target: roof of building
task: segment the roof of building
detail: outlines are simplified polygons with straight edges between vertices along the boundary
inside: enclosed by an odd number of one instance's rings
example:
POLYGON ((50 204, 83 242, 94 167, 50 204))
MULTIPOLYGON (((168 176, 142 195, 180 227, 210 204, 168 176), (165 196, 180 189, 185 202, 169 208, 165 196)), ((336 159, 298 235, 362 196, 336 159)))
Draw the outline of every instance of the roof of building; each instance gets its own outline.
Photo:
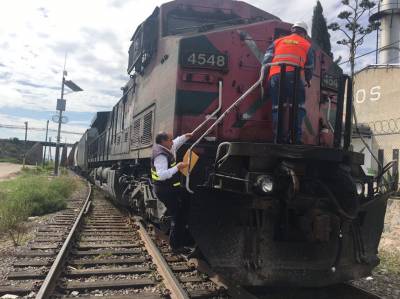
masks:
POLYGON ((387 69, 396 68, 400 68, 400 64, 371 64, 359 70, 355 73, 357 75, 359 73, 369 69, 387 69))

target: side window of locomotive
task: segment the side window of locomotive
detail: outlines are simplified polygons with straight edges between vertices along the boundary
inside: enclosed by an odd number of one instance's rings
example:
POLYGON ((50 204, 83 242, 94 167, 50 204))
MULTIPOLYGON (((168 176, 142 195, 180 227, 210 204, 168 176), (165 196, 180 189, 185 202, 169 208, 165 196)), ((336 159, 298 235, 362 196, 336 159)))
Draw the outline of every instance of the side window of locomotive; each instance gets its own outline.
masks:
POLYGON ((157 50, 158 38, 159 16, 159 9, 157 8, 149 18, 138 27, 131 40, 131 45, 129 49, 128 67, 127 71, 129 75, 132 72, 142 74, 144 70, 151 60, 157 50))
POLYGON ((238 16, 230 9, 217 8, 213 10, 205 10, 205 6, 191 4, 189 5, 183 5, 169 12, 163 21, 163 36, 182 34, 192 32, 205 32, 213 29, 242 23, 243 19, 238 16))

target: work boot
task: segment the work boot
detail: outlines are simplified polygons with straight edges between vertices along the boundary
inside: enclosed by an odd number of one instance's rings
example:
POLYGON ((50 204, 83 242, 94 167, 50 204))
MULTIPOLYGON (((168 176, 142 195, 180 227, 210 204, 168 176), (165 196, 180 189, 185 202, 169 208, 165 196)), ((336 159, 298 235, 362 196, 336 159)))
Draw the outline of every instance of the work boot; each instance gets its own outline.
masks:
POLYGON ((204 260, 205 259, 204 256, 198 246, 196 246, 189 254, 185 256, 188 260, 191 259, 200 259, 204 260))
POLYGON ((191 250, 185 247, 180 247, 178 248, 172 248, 172 253, 176 255, 183 255, 185 256, 191 253, 191 250))

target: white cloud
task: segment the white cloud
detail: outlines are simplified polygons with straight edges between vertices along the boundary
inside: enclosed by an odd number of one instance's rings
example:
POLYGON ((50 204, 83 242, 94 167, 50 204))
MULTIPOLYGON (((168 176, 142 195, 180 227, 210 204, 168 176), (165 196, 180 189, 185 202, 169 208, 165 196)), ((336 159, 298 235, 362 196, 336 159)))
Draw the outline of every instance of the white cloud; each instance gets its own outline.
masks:
POLYGON ((93 112, 110 108, 117 99, 109 94, 120 95, 120 89, 128 78, 126 73, 127 53, 130 38, 136 27, 152 10, 160 1, 108 1, 104 0, 88 1, 53 1, 47 0, 35 1, 11 0, 1 2, 0 17, 0 54, 2 66, 0 70, 0 107, 22 107, 34 110, 53 110, 55 101, 58 96, 65 51, 68 51, 67 67, 70 78, 84 89, 82 93, 69 95, 68 111, 93 112), (41 85, 41 87, 34 87, 30 84, 41 85))

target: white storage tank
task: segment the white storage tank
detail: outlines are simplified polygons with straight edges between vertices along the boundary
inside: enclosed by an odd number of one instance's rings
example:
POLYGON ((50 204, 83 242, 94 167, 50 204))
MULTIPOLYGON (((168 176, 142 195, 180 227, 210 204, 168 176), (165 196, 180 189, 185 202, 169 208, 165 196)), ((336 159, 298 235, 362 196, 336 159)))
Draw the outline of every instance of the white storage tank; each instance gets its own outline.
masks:
POLYGON ((400 63, 400 0, 380 0, 377 4, 371 11, 370 20, 377 21, 381 23, 379 34, 379 47, 378 64, 396 64, 400 63))

